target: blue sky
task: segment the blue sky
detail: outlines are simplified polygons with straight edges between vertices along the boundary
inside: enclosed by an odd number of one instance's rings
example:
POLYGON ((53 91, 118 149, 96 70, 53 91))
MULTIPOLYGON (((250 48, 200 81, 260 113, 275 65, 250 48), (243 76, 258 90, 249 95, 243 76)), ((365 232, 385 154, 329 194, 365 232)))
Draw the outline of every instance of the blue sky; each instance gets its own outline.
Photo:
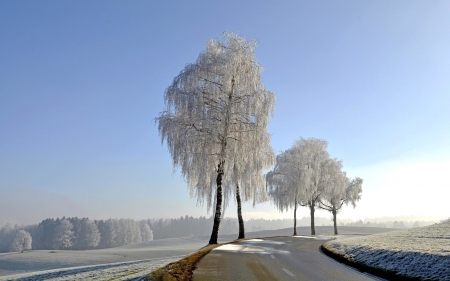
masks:
MULTIPOLYGON (((205 48, 207 40, 219 37, 226 29, 259 42, 256 52, 259 63, 264 67, 263 82, 276 96, 275 113, 268 130, 273 136, 272 145, 277 152, 288 148, 301 136, 327 139, 331 156, 341 159, 350 176, 365 178, 363 199, 356 209, 344 209, 342 217, 364 218, 388 215, 419 215, 449 217, 450 211, 438 206, 449 198, 450 142, 450 2, 444 1, 267 1, 149 1, 0 1, 0 225, 8 221, 29 223, 56 216, 88 216, 94 218, 125 217, 142 218, 206 215, 206 208, 196 207, 196 200, 189 198, 187 186, 178 173, 173 173, 170 155, 160 140, 154 119, 163 108, 163 92, 186 63, 192 63, 205 48)), ((244 217, 292 217, 290 213, 279 214, 270 204, 261 204, 254 209, 246 204, 244 217)), ((300 215, 307 215, 307 210, 301 210, 300 215)))

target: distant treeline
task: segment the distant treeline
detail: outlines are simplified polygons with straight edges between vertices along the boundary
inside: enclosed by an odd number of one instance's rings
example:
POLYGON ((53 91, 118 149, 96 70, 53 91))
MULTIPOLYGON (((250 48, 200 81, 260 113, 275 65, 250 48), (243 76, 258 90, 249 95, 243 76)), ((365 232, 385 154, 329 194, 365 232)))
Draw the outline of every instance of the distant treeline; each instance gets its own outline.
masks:
POLYGON ((41 250, 58 250, 62 249, 71 250, 80 250, 105 248, 121 246, 133 243, 149 241, 153 240, 153 236, 152 231, 149 225, 150 221, 146 220, 137 221, 130 219, 89 220, 88 218, 76 218, 78 217, 64 218, 58 219, 46 219, 37 225, 21 226, 8 224, 0 229, 0 252, 7 252, 17 250, 26 250, 30 249, 41 250), (21 247, 21 244, 30 246, 21 247))
MULTIPOLYGON (((151 228, 155 239, 173 238, 178 237, 211 235, 211 231, 213 223, 213 217, 206 218, 204 216, 197 218, 186 216, 175 219, 151 219, 151 228)), ((293 219, 278 219, 274 220, 258 219, 251 219, 245 222, 245 232, 251 232, 265 230, 272 230, 292 227, 293 223, 293 219)), ((234 218, 224 218, 220 224, 219 235, 236 234, 238 233, 238 221, 234 218)), ((316 225, 331 225, 332 221, 328 218, 316 217, 316 225)), ((297 226, 307 226, 310 224, 309 217, 305 217, 297 221, 297 226)))
MULTIPOLYGON (((154 239, 159 239, 181 237, 210 235, 213 223, 213 216, 207 218, 203 216, 197 218, 187 216, 176 219, 151 219, 151 227, 153 231, 154 239)), ((238 233, 238 223, 237 219, 226 218, 221 221, 219 232, 222 235, 238 233)))
POLYGON ((430 225, 435 223, 435 221, 392 221, 376 222, 372 222, 368 221, 364 222, 361 220, 354 222, 349 222, 345 223, 345 222, 340 223, 341 226, 358 226, 371 227, 392 228, 396 228, 400 229, 405 228, 413 228, 425 226, 430 225))

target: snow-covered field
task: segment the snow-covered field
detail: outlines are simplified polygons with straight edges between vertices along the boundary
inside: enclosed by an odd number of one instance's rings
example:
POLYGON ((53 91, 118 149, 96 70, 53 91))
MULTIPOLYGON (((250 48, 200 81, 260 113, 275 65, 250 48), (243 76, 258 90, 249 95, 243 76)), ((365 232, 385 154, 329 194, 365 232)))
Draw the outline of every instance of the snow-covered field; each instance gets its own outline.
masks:
MULTIPOLYGON (((29 277, 21 280, 47 280, 59 275, 60 279, 54 280, 114 280, 122 275, 129 274, 135 270, 137 275, 141 275, 145 274, 144 270, 151 271, 155 269, 191 253, 206 245, 208 241, 206 237, 187 237, 181 238, 165 239, 133 244, 121 247, 107 249, 79 251, 46 250, 32 251, 21 253, 10 253, 0 254, 0 280, 16 280, 18 277, 11 279, 13 275, 21 274, 21 277, 34 275, 36 278, 29 277), (84 274, 82 276, 76 275, 81 273, 84 274)), ((128 279, 116 279, 118 280, 126 280, 128 279)))
POLYGON ((324 247, 334 253, 340 255, 349 260, 361 263, 368 266, 388 271, 392 271, 400 275, 419 278, 423 280, 450 280, 450 223, 443 223, 419 228, 396 231, 366 236, 338 239, 325 243, 324 247))
POLYGON ((179 260, 185 256, 174 256, 176 257, 160 258, 120 263, 113 263, 100 265, 77 267, 50 270, 0 277, 0 281, 19 280, 39 281, 48 280, 56 281, 77 280, 140 280, 154 270, 167 264, 179 260))

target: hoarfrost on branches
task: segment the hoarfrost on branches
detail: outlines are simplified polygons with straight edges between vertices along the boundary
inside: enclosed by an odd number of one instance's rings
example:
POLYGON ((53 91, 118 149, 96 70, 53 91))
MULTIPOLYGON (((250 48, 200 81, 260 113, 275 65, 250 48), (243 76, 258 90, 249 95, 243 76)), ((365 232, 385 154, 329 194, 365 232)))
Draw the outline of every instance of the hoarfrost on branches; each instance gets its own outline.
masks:
MULTIPOLYGON (((199 205, 206 201, 208 210, 215 203, 215 218, 210 243, 216 244, 222 208, 222 188, 235 187, 236 177, 233 178, 235 163, 238 170, 249 166, 256 170, 265 165, 252 165, 253 161, 243 162, 239 159, 251 158, 254 151, 243 149, 252 146, 258 148, 265 147, 267 137, 259 138, 265 134, 269 118, 274 109, 274 94, 266 90, 261 80, 262 67, 257 63, 254 51, 257 42, 253 40, 249 41, 230 32, 225 32, 222 38, 210 40, 205 51, 201 53, 195 63, 186 65, 165 92, 165 109, 156 120, 162 141, 166 140, 173 162, 174 168, 179 167, 189 186, 191 196, 196 197, 199 205), (216 185, 216 189, 211 188, 216 185)), ((259 194, 252 190, 244 192, 244 198, 249 194, 259 194)))
POLYGON ((141 234, 141 238, 143 242, 152 241, 153 239, 153 233, 150 227, 147 223, 141 222, 140 225, 141 234))
POLYGON ((81 225, 81 230, 80 237, 78 237, 79 241, 78 240, 79 245, 78 246, 83 249, 96 248, 100 241, 100 233, 98 229, 98 228, 94 222, 88 219, 83 219, 81 225))
POLYGON ((342 171, 342 162, 334 159, 330 162, 329 179, 319 200, 319 208, 332 212, 333 217, 334 227, 334 234, 338 235, 337 226, 337 220, 336 218, 337 214, 345 203, 345 205, 351 204, 356 208, 356 202, 361 199, 362 187, 363 180, 360 178, 356 178, 351 180, 347 177, 346 173, 342 171))
POLYGON ((18 251, 23 252, 32 248, 32 240, 31 236, 28 232, 23 230, 19 230, 14 238, 12 246, 12 251, 18 251))
POLYGON ((74 238, 73 226, 71 222, 66 219, 62 219, 56 227, 55 231, 54 244, 55 249, 60 249, 69 248, 73 246, 74 238))
POLYGON ((330 178, 329 172, 331 160, 327 151, 327 141, 313 138, 305 139, 300 137, 291 148, 278 155, 274 169, 266 175, 269 195, 280 211, 288 210, 294 206, 294 235, 296 235, 296 211, 297 205, 306 206, 310 207, 311 221, 311 235, 315 235, 314 215, 316 206, 330 178))

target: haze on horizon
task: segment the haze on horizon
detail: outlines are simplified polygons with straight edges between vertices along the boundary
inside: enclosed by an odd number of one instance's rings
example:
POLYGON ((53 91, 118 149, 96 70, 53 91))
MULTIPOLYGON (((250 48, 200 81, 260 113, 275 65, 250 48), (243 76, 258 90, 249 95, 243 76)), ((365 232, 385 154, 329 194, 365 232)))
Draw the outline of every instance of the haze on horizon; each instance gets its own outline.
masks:
MULTIPOLYGON (((328 140, 330 155, 342 160, 348 176, 364 178, 362 198, 356 208, 346 207, 337 218, 360 219, 388 216, 410 216, 436 220, 450 217, 447 203, 450 196, 450 80, 450 36, 450 3, 446 1, 306 2, 261 3, 257 1, 214 3, 204 1, 169 3, 140 1, 133 3, 100 1, 62 2, 24 2, 2 1, 0 5, 0 154, 0 227, 8 222, 30 224, 49 217, 76 216, 94 219, 179 217, 184 215, 209 216, 204 206, 196 206, 196 199, 190 199, 187 185, 178 172, 173 172, 171 159, 166 146, 162 145, 154 119, 163 108, 163 95, 166 88, 187 63, 194 62, 209 40, 228 30, 250 39, 258 39, 257 59, 264 68, 263 79, 267 89, 276 95, 275 113, 268 130, 272 135, 272 145, 277 153, 288 148, 299 137, 313 137, 328 140)), ((252 207, 248 202, 243 209, 244 218, 292 218, 292 212, 279 213, 269 202, 252 207)), ((235 217, 235 206, 231 201, 224 216, 235 217)), ((299 208, 297 217, 308 216, 308 208, 299 208)), ((330 217, 329 213, 320 211, 315 215, 330 217)))

